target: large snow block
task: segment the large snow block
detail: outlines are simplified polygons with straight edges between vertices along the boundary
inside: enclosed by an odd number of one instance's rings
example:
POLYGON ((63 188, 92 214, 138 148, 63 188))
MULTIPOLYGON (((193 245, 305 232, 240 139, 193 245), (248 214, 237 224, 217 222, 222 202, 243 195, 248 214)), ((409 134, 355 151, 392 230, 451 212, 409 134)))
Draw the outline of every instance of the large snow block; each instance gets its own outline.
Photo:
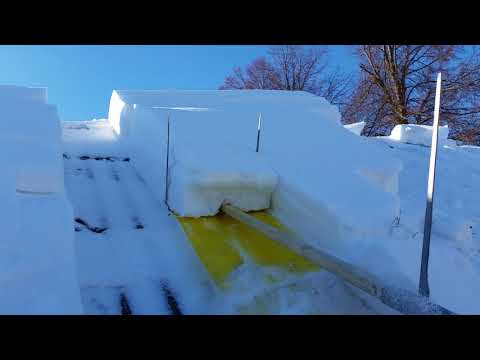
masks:
POLYGON ((16 232, 18 228, 18 204, 16 199, 15 184, 15 172, 14 163, 9 159, 8 148, 0 139, 0 166, 1 170, 0 183, 0 228, 2 232, 0 239, 0 251, 1 253, 6 241, 10 240, 16 236, 16 232))
POLYGON ((277 175, 260 156, 251 150, 220 143, 210 144, 203 143, 201 147, 191 146, 183 148, 176 148, 174 160, 175 164, 171 170, 171 178, 169 190, 169 204, 176 213, 182 216, 196 217, 213 215, 217 214, 222 204, 227 203, 235 206, 245 211, 269 209, 271 197, 277 183, 277 175))
POLYGON ((45 143, 36 142, 38 143, 24 143, 18 148, 19 154, 16 173, 16 190, 27 192, 48 193, 60 193, 64 191, 64 176, 63 161, 61 151, 61 147, 59 142, 45 143))
POLYGON ((10 103, 0 108, 1 112, 0 125, 0 137, 11 139, 15 139, 22 140, 28 138, 40 139, 43 141, 48 141, 61 138, 61 127, 56 107, 54 105, 40 104, 32 102, 19 105, 10 103))
POLYGON ((25 103, 23 102, 45 104, 47 101, 47 88, 36 88, 26 87, 11 85, 0 85, 0 104, 25 103))
MULTIPOLYGON (((389 137, 392 140, 404 143, 422 145, 427 146, 431 146, 433 126, 422 125, 406 124, 397 125, 393 128, 391 133, 389 137)), ((448 125, 439 127, 438 138, 438 144, 441 146, 448 145, 453 146, 457 145, 455 141, 448 139, 449 132, 448 125)))
POLYGON ((247 108, 257 116, 262 110, 277 106, 286 100, 288 105, 298 108, 302 108, 305 112, 314 113, 326 120, 339 125, 341 118, 337 108, 329 103, 324 99, 309 93, 301 91, 247 90, 214 90, 210 91, 200 90, 145 90, 141 91, 119 90, 114 90, 111 97, 108 118, 112 126, 118 134, 124 131, 124 127, 129 125, 124 123, 127 110, 135 110, 139 107, 143 108, 194 111, 218 110, 222 111, 233 108, 247 108))
POLYGON ((61 131, 60 120, 55 106, 42 103, 43 92, 36 89, 18 88, 12 88, 20 94, 16 97, 7 92, 8 88, 3 88, 0 92, 0 102, 7 101, 1 108, 0 129, 0 139, 7 147, 10 161, 14 164, 17 190, 29 192, 51 193, 63 191, 63 167, 61 145, 61 131), (16 100, 18 96, 22 103, 8 102, 9 97, 16 100), (24 95, 23 99, 20 95, 24 95))
POLYGON ((18 194, 19 208, 19 230, 17 236, 10 238, 2 238, 0 252, 0 314, 79 314, 83 312, 81 303, 79 283, 77 278, 74 246, 73 211, 64 195, 42 195, 18 194))

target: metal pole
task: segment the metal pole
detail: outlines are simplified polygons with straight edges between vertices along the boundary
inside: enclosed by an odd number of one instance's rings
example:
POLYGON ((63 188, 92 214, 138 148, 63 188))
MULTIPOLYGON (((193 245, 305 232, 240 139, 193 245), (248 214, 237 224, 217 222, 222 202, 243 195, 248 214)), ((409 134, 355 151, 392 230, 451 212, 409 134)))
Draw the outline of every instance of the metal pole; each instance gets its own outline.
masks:
POLYGON ((168 190, 169 170, 169 154, 170 134, 170 114, 169 112, 167 119, 167 146, 166 163, 166 167, 165 186, 165 203, 169 209, 168 200, 168 190))
POLYGON ((258 154, 259 150, 260 135, 261 131, 261 113, 259 113, 258 123, 257 132, 257 136, 256 151, 258 154))
POLYGON ((420 277, 419 282, 419 294, 426 297, 430 297, 430 292, 428 280, 428 268, 430 244, 432 220, 433 205, 435 178, 436 159, 437 153, 439 118, 440 104, 441 80, 441 73, 439 73, 437 77, 436 92, 433 124, 432 133, 432 140, 429 170, 427 194, 427 202, 425 214, 423 244, 422 251, 420 277))

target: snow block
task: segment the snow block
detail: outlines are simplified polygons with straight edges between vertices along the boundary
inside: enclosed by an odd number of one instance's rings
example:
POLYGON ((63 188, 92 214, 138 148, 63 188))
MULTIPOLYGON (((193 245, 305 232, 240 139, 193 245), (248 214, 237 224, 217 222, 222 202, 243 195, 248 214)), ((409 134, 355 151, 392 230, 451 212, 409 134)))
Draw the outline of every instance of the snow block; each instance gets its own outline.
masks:
POLYGON ((76 270, 73 224, 73 211, 67 199, 62 195, 43 196, 27 194, 18 194, 20 222, 17 236, 8 239, 3 237, 0 245, 0 314, 38 315, 45 314, 83 314, 80 291, 76 270))
POLYGON ((26 87, 11 85, 0 85, 0 104, 5 104, 20 103, 24 102, 45 104, 47 101, 47 88, 36 88, 26 87))
POLYGON ((0 239, 0 314, 82 314, 79 286, 76 271, 74 240, 73 211, 63 191, 63 166, 61 148, 61 133, 58 115, 54 106, 46 104, 46 90, 15 87, 1 86, 0 92, 0 165, 2 172, 0 179, 0 225, 2 232, 0 239))
POLYGON ((24 142, 12 148, 12 154, 16 154, 18 157, 16 175, 16 188, 18 191, 39 193, 60 193, 64 192, 64 177, 63 162, 60 143, 56 142, 51 143, 29 142, 24 142))
POLYGON ((197 217, 214 215, 218 213, 222 204, 227 203, 235 206, 245 211, 266 209, 270 207, 271 196, 277 183, 277 175, 259 155, 247 148, 237 147, 222 143, 208 144, 203 143, 200 147, 193 146, 177 148, 175 152, 175 164, 171 170, 171 179, 169 191, 169 204, 173 211, 182 216, 197 217))
POLYGON ((345 128, 355 134, 360 136, 366 124, 363 120, 362 122, 360 122, 344 125, 344 129, 345 128))
MULTIPOLYGON (((403 124, 401 125, 397 125, 393 128, 391 133, 389 137, 392 140, 404 143, 422 145, 431 147, 432 137, 432 131, 433 127, 425 125, 403 124)), ((438 138, 438 142, 439 146, 449 145, 450 146, 455 146, 456 144, 455 140, 448 139, 449 132, 448 125, 443 126, 439 126, 438 138)))
POLYGON ((8 145, 9 159, 14 165, 17 183, 17 190, 31 192, 39 192, 43 193, 63 191, 63 165, 61 157, 61 131, 60 120, 55 106, 43 103, 46 99, 46 90, 15 87, 0 87, 0 110, 2 115, 0 122, 0 138, 8 145))
POLYGON ((15 169, 12 163, 9 159, 8 148, 3 141, 0 140, 0 166, 1 170, 0 183, 0 229, 2 229, 2 234, 0 237, 0 252, 6 241, 8 241, 16 236, 16 233, 18 229, 18 204, 16 199, 15 184, 15 169))
POLYGON ((0 108, 2 115, 0 122, 0 137, 12 139, 13 138, 20 140, 29 139, 39 139, 42 141, 51 141, 53 138, 59 140, 61 136, 61 127, 56 107, 54 105, 40 104, 31 102, 20 105, 11 103, 0 108))

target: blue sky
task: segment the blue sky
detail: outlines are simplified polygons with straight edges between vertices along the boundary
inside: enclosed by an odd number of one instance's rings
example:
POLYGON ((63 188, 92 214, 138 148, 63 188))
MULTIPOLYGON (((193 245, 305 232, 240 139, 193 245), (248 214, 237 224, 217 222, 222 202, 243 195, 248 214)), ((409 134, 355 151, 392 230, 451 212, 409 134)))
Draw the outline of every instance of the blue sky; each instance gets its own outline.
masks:
MULTIPOLYGON (((244 66, 258 56, 266 55, 268 46, 221 45, 213 46, 198 45, 194 46, 168 46, 164 45, 120 46, 101 45, 87 46, 72 45, 52 46, 35 45, 27 46, 12 46, 0 45, 0 84, 48 87, 49 103, 57 105, 60 116, 63 120, 83 120, 106 117, 111 93, 115 89, 216 89, 234 66, 244 66)), ((356 60, 347 46, 329 46, 331 53, 331 62, 346 69, 355 69, 356 60)))

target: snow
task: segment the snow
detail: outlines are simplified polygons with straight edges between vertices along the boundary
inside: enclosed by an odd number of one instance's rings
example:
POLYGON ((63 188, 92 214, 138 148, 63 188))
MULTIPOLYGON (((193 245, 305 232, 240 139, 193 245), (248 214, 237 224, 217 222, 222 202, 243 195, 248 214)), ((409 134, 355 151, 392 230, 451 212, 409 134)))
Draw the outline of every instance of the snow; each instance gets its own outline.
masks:
POLYGON ((91 226, 106 228, 104 232, 99 234, 88 230, 85 226, 76 223, 75 242, 75 253, 83 307, 87 314, 120 314, 119 297, 122 292, 128 299, 132 311, 136 314, 170 314, 162 292, 162 284, 168 280, 183 312, 188 313, 204 313, 209 311, 209 302, 210 280, 177 222, 168 212, 163 202, 156 197, 150 186, 131 161, 124 161, 129 151, 117 138, 108 122, 104 120, 77 122, 63 122, 63 149, 68 158, 64 159, 66 189, 74 210, 73 217, 82 219, 91 226), (86 154, 99 158, 83 158, 86 154), (143 225, 139 230, 136 225, 143 225))
POLYGON ((46 97, 46 90, 42 88, 38 89, 34 88, 6 87, 0 87, 0 106, 2 118, 0 122, 0 137, 9 149, 9 158, 14 164, 16 171, 16 186, 18 190, 23 191, 43 193, 63 192, 63 172, 60 148, 61 129, 56 107, 45 103, 46 97))
MULTIPOLYGON (((430 147, 432 140, 432 126, 423 125, 407 124, 400 124, 402 125, 397 125, 393 128, 389 137, 392 140, 404 143, 411 144, 416 144, 430 147)), ((448 139, 449 132, 448 125, 444 126, 439 126, 438 139, 438 145, 441 146, 447 145, 452 146, 456 146, 456 141, 448 139)))
POLYGON ((19 86, 11 85, 0 85, 0 102, 2 105, 6 103, 8 104, 17 103, 28 102, 29 104, 34 103, 38 103, 45 104, 47 101, 47 88, 36 88, 19 86))
POLYGON ((2 229, 2 238, 0 242, 0 291, 2 295, 0 301, 0 314, 81 314, 83 310, 81 305, 74 253, 72 214, 71 206, 63 191, 63 168, 60 141, 60 122, 55 107, 46 103, 46 88, 27 88, 11 86, 0 86, 0 165, 2 169, 2 177, 0 181, 0 225, 2 229))
POLYGON ((169 204, 172 210, 182 216, 198 217, 203 216, 209 216, 217 214, 223 203, 231 204, 245 211, 266 209, 270 207, 271 197, 277 183, 277 175, 259 155, 246 148, 219 143, 209 144, 202 143, 201 147, 194 146, 196 142, 192 141, 193 146, 177 148, 174 159, 176 163, 172 166, 170 176, 174 180, 170 183, 169 194, 169 204), (209 159, 207 163, 204 159, 209 159))
MULTIPOLYGON (((480 194, 476 189, 480 176, 478 165, 480 158, 480 148, 465 146, 444 146, 438 148, 436 178, 429 267, 429 277, 432 299, 441 305, 453 311, 464 314, 479 314, 480 308, 477 300, 480 294, 480 286, 477 281, 480 276, 480 244, 477 232, 480 219, 480 210, 477 206, 480 194)), ((422 146, 401 143, 393 141, 387 137, 377 138, 371 142, 389 151, 404 164, 399 179, 400 207, 401 211, 398 220, 392 227, 392 234, 381 244, 400 273, 408 279, 409 289, 415 292, 418 282, 426 201, 427 184, 430 149, 422 146)))
POLYGON ((5 151, 6 147, 2 140, 0 140, 0 166, 2 170, 2 174, 0 177, 0 227, 2 230, 2 237, 8 240, 0 241, 0 248, 4 248, 5 242, 15 237, 18 229, 18 204, 15 189, 15 170, 11 163, 8 160, 8 153, 5 151))
POLYGON ((362 122, 360 122, 344 125, 345 128, 355 134, 360 136, 366 124, 363 120, 362 122))
POLYGON ((17 198, 19 203, 19 228, 18 233, 14 238, 2 238, 0 284, 2 296, 0 302, 0 314, 82 314, 83 310, 81 306, 74 254, 73 239, 72 208, 63 195, 48 195, 18 194, 17 198))
MULTIPOLYGON (((108 119, 60 123, 55 107, 46 103, 46 90, 0 86, 0 167, 0 225, 3 229, 0 244, 0 314, 120 314, 120 297, 125 295, 134 314, 171 314, 164 288, 167 283, 184 314, 257 313, 292 314, 324 313, 333 314, 396 314, 384 305, 324 270, 301 275, 257 265, 248 259, 230 275, 228 293, 216 288, 178 223, 164 203, 167 117, 171 119, 169 205, 182 216, 212 216, 225 201, 247 210, 266 208, 303 241, 372 273, 386 283, 416 292, 419 275, 431 134, 431 126, 398 125, 389 137, 367 138, 359 136, 362 123, 341 126, 339 110, 321 98, 302 92, 264 91, 113 91, 108 119), (263 117, 259 153, 255 153, 258 114, 263 117)), ((460 314, 479 314, 480 239, 477 233, 480 222, 480 193, 475 189, 480 180, 480 147, 458 146, 448 138, 448 127, 440 127, 429 273, 432 301, 460 314)))
MULTIPOLYGON (((278 183, 272 195, 272 200, 295 193, 297 197, 310 199, 302 213, 275 212, 281 219, 292 223, 298 217, 303 218, 305 211, 313 216, 313 223, 324 225, 315 229, 316 234, 334 233, 337 227, 339 236, 348 237, 353 233, 367 235, 386 233, 391 223, 398 214, 398 202, 395 186, 400 164, 388 154, 342 128, 338 109, 323 99, 303 92, 257 91, 148 91, 142 92, 114 91, 108 120, 119 135, 119 139, 131 148, 131 154, 139 168, 154 183, 159 185, 155 188, 158 198, 164 198, 166 139, 166 118, 171 117, 171 169, 170 186, 174 189, 181 176, 177 177, 173 174, 175 165, 181 167, 182 157, 187 149, 211 148, 210 144, 218 143, 216 153, 207 157, 195 156, 196 167, 207 170, 211 164, 222 163, 221 157, 232 147, 243 148, 242 153, 250 152, 254 156, 257 136, 258 115, 262 114, 262 133, 260 141, 260 156, 278 176, 278 183), (371 204, 373 214, 366 214, 362 207, 353 205, 367 201, 371 204), (330 213, 332 222, 323 221, 330 213), (292 121, 299 122, 292 127, 292 121), (196 111, 191 108, 204 110, 196 111)), ((232 156, 228 168, 242 168, 246 158, 232 156)), ((210 201, 218 205, 217 193, 213 191, 210 201)), ((328 243, 340 243, 341 239, 328 239, 328 243)), ((231 190, 240 187, 230 185, 231 190)))
MULTIPOLYGON (((271 170, 278 177, 272 193, 270 211, 305 241, 370 269, 375 267, 377 258, 391 259, 380 244, 390 234, 392 224, 399 215, 398 179, 402 164, 390 153, 363 138, 345 130, 341 125, 339 110, 321 98, 300 92, 242 91, 153 91, 137 92, 114 91, 108 121, 118 136, 118 140, 128 151, 136 167, 149 184, 158 199, 165 199, 165 173, 167 117, 171 120, 170 153, 169 202, 179 211, 188 215, 187 206, 196 207, 190 216, 212 215, 226 198, 247 199, 249 203, 255 197, 248 194, 253 190, 258 192, 260 180, 271 170), (244 177, 238 176, 248 163, 248 174, 257 178, 255 187, 245 188, 244 177), (258 117, 262 113, 262 129, 259 154, 255 153, 258 117), (230 173, 227 189, 218 186, 219 174, 230 173), (253 167, 253 156, 269 166, 253 167), (201 182, 207 183, 209 191, 198 191, 201 182), (369 257, 369 251, 374 251, 375 256, 369 257)), ((391 278, 404 280, 393 263, 393 270, 384 272, 391 278)), ((262 289, 268 292, 268 287, 257 277, 262 289)), ((351 295, 343 294, 348 300, 351 295)))

